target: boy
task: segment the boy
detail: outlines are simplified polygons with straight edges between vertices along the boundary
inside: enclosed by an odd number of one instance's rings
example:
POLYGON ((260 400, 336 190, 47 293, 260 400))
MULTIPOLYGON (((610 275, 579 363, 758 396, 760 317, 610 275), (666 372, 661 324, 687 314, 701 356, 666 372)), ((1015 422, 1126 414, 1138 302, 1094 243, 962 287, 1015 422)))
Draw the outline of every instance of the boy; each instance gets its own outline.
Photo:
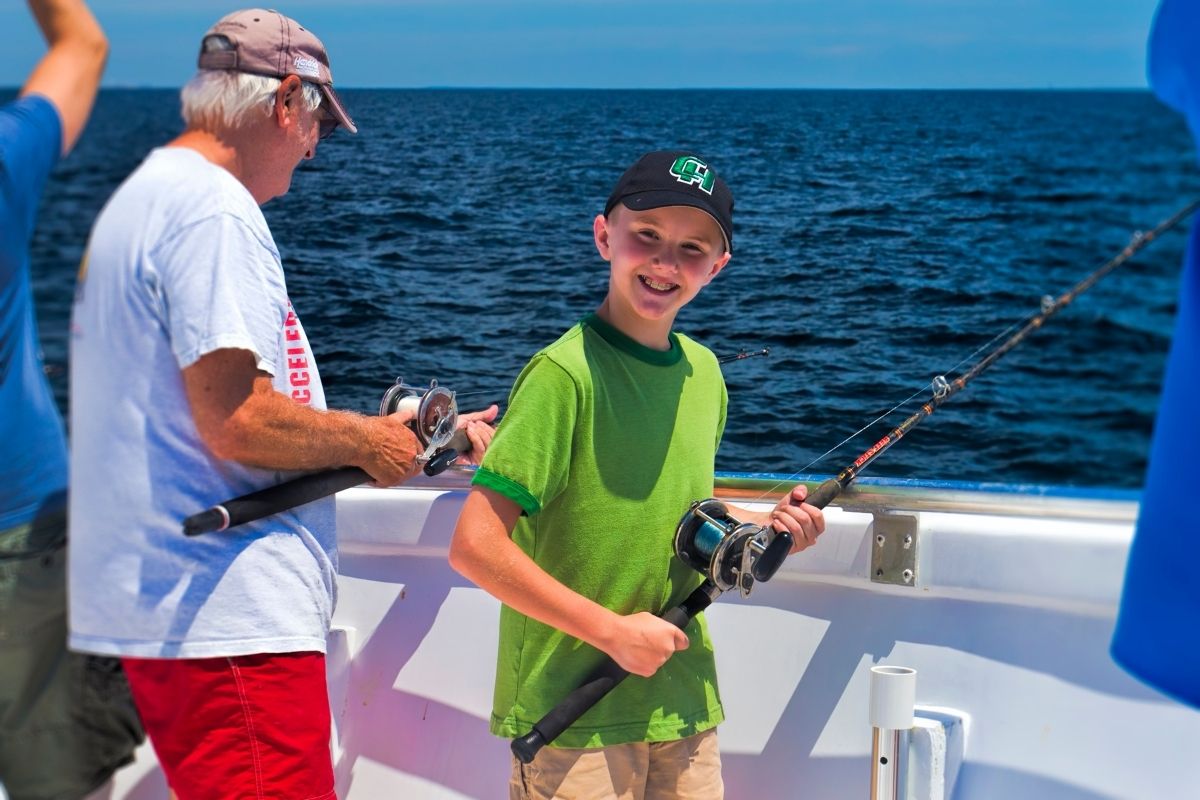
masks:
MULTIPOLYGON (((712 496, 715 453, 724 427, 727 395, 717 360, 706 348, 671 330, 677 312, 724 268, 731 256, 733 198, 728 188, 704 160, 685 152, 654 152, 643 157, 621 177, 594 225, 594 244, 610 268, 609 290, 600 308, 532 358, 515 382, 507 415, 475 477, 451 544, 451 566, 504 602, 491 731, 506 738, 523 735, 602 660, 601 650, 634 676, 622 683, 526 766, 514 759, 509 797, 719 798, 723 791, 715 728, 724 718, 717 688, 712 644, 702 614, 682 631, 654 615, 684 599, 703 578, 673 555, 673 531, 691 501, 712 496)), ((737 510, 740 518, 792 532, 798 550, 812 544, 825 527, 820 510, 802 503, 806 489, 799 485, 768 514, 737 510)))

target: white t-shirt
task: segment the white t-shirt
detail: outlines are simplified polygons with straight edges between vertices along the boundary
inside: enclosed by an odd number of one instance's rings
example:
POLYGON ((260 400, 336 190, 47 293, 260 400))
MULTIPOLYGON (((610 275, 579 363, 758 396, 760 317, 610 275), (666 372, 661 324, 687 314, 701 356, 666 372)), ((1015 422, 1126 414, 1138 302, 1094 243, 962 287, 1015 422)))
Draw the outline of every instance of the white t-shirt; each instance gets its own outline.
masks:
POLYGON ((199 658, 273 652, 322 651, 335 599, 334 505, 332 497, 227 531, 188 538, 181 531, 182 519, 209 506, 295 476, 216 459, 198 437, 180 372, 210 351, 229 347, 253 352, 259 369, 272 375, 275 388, 296 401, 323 410, 325 397, 307 338, 289 302, 279 255, 258 205, 240 182, 190 148, 163 148, 153 151, 105 205, 92 231, 73 306, 71 354, 71 441, 69 559, 70 647, 83 651, 121 656, 199 658))

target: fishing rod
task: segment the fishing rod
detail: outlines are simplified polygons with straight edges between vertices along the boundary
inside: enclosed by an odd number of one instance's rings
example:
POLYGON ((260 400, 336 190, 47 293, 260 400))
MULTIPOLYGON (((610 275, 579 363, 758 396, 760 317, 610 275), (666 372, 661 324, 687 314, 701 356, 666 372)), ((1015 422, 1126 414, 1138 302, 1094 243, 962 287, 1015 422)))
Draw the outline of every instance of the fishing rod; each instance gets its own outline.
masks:
MULTIPOLYGON (((282 512, 372 480, 367 472, 357 467, 342 467, 309 474, 220 503, 186 518, 183 522, 183 533, 188 536, 220 531, 282 512)), ((399 378, 385 393, 380 404, 380 416, 387 416, 400 410, 412 411, 415 416, 409 426, 425 450, 415 457, 426 475, 433 476, 445 470, 455 461, 460 451, 470 450, 470 443, 457 428, 458 414, 455 393, 432 380, 428 388, 411 386, 399 378)))
MULTIPOLYGON (((775 574, 792 548, 794 539, 789 532, 738 521, 721 501, 713 498, 692 503, 677 527, 674 540, 675 555, 706 578, 683 602, 658 614, 661 618, 681 629, 729 589, 737 588, 743 596, 748 596, 755 582, 765 582, 775 574)), ((986 369, 1045 324, 1047 320, 1152 241, 1200 208, 1200 199, 1195 200, 1148 232, 1137 231, 1121 252, 1056 299, 1046 295, 1042 300, 1040 310, 1016 332, 951 382, 938 375, 931 384, 932 397, 913 414, 808 495, 805 502, 821 510, 834 500, 865 468, 986 369)), ((608 656, 581 685, 567 695, 523 736, 513 739, 510 750, 523 763, 530 764, 541 748, 552 742, 630 674, 608 656)))
POLYGON ((769 356, 770 352, 769 348, 763 348, 757 351, 751 352, 742 350, 735 354, 731 355, 717 356, 718 364, 724 364, 743 360, 756 357, 764 357, 769 356))

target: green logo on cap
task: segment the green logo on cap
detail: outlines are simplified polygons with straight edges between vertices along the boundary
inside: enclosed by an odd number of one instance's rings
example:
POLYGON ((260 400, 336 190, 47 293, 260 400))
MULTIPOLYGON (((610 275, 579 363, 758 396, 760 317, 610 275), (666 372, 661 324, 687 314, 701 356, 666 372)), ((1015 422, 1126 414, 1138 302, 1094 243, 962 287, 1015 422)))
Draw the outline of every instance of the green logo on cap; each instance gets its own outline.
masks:
POLYGON ((670 173, 675 176, 679 182, 696 186, 707 194, 711 195, 716 178, 716 174, 703 162, 693 156, 681 156, 675 160, 670 169, 670 173))

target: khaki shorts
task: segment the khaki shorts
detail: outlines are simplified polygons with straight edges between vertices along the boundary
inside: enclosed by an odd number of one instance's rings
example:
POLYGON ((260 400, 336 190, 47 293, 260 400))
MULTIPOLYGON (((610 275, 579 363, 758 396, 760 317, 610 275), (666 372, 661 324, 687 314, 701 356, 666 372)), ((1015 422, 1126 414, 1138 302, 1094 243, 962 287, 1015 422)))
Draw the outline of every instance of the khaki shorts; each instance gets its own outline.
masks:
POLYGON ((591 749, 543 747, 530 765, 524 765, 513 756, 509 800, 615 800, 720 800, 724 793, 716 731, 712 730, 672 742, 634 743, 591 749))
POLYGON ((134 749, 145 738, 118 660, 68 652, 65 577, 66 515, 61 512, 41 517, 31 523, 0 531, 0 779, 11 800, 62 800, 82 797, 105 782, 117 768, 131 761, 134 749))

